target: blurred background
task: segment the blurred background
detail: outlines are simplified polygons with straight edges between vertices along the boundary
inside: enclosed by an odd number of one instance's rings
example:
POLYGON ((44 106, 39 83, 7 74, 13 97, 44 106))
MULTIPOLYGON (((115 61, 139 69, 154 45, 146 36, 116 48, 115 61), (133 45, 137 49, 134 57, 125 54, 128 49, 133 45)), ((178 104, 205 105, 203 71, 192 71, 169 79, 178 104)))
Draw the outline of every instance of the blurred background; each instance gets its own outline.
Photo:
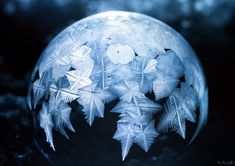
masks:
POLYGON ((99 165, 151 165, 226 165, 235 165, 234 127, 234 108, 232 104, 234 97, 232 91, 233 87, 235 46, 235 0, 120 0, 0 0, 0 134, 0 165, 99 165), (121 152, 119 143, 111 139, 116 127, 117 115, 106 114, 105 119, 98 120, 91 128, 80 117, 78 126, 82 132, 71 135, 71 141, 79 139, 77 147, 69 147, 69 141, 61 137, 60 143, 71 149, 65 153, 61 151, 52 154, 52 159, 48 160, 38 146, 35 138, 32 115, 27 106, 26 101, 27 90, 31 72, 43 50, 55 35, 72 23, 80 19, 93 14, 110 10, 122 10, 143 13, 163 21, 178 31, 191 45, 201 60, 207 78, 209 90, 209 117, 207 125, 199 135, 193 144, 189 146, 180 138, 173 134, 168 137, 163 136, 153 145, 148 154, 136 147, 132 148, 125 162, 121 162, 121 152))

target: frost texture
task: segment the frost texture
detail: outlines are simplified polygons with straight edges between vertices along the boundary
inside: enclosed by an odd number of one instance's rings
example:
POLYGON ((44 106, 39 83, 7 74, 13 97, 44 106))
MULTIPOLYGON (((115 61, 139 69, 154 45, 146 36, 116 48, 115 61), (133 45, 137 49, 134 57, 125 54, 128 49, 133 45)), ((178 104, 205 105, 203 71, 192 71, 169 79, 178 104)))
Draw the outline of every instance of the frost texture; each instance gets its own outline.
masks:
POLYGON ((80 23, 76 23, 60 34, 50 45, 45 51, 41 60, 36 67, 33 76, 32 90, 29 96, 29 102, 32 109, 41 109, 39 112, 40 126, 45 132, 46 136, 46 140, 55 151, 52 131, 55 129, 68 138, 65 128, 75 132, 70 119, 70 115, 73 110, 70 106, 70 102, 76 102, 83 107, 82 111, 85 115, 87 121, 91 126, 96 117, 104 117, 105 104, 119 98, 118 104, 110 111, 119 114, 119 119, 117 123, 117 129, 112 139, 120 141, 122 150, 122 159, 124 160, 134 142, 147 152, 154 141, 160 133, 172 131, 178 134, 184 139, 186 136, 186 121, 196 123, 196 109, 200 108, 197 133, 205 123, 207 115, 207 93, 205 83, 199 63, 193 53, 181 39, 162 35, 161 32, 167 32, 173 36, 177 36, 175 32, 159 22, 152 21, 152 19, 142 15, 118 12, 95 16, 93 19, 88 19, 80 23), (161 116, 156 129, 155 126, 154 114, 161 116), (156 26, 157 31, 149 32, 148 27, 156 26), (149 20, 148 23, 142 21, 149 20), (39 73, 38 78, 35 73, 39 73), (154 97, 146 97, 150 95, 154 97))

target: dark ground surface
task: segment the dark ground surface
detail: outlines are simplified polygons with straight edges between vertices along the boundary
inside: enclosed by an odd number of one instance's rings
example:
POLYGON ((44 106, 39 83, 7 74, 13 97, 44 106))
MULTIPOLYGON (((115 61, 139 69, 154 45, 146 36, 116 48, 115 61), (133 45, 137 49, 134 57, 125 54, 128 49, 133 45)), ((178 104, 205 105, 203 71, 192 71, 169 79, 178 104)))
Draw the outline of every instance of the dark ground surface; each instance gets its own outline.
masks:
POLYGON ((53 36, 73 21, 84 17, 84 12, 82 6, 76 14, 74 10, 68 11, 51 8, 38 9, 32 12, 19 12, 12 15, 7 15, 0 11, 0 134, 0 165, 100 165, 129 165, 127 166, 139 165, 143 166, 148 165, 152 166, 167 165, 189 165, 193 166, 202 165, 234 165, 235 161, 234 132, 234 95, 233 91, 234 87, 233 79, 234 75, 235 55, 235 17, 232 18, 228 24, 221 28, 216 28, 198 24, 194 27, 186 30, 180 28, 178 22, 168 22, 168 24, 179 31, 190 43, 199 57, 204 67, 209 89, 209 118, 206 126, 191 146, 187 146, 187 143, 174 134, 167 136, 169 137, 161 136, 159 140, 154 143, 147 154, 135 145, 131 150, 125 162, 121 162, 121 153, 120 144, 112 139, 116 126, 117 114, 106 114, 104 119, 97 119, 91 128, 87 125, 81 114, 75 114, 72 118, 76 117, 75 126, 76 133, 70 133, 70 141, 68 141, 60 135, 56 136, 55 144, 57 148, 57 152, 52 152, 46 145, 45 148, 50 157, 50 162, 45 158, 37 147, 40 142, 36 143, 36 140, 45 140, 36 134, 33 125, 32 114, 28 109, 25 101, 30 73, 41 53, 53 36))

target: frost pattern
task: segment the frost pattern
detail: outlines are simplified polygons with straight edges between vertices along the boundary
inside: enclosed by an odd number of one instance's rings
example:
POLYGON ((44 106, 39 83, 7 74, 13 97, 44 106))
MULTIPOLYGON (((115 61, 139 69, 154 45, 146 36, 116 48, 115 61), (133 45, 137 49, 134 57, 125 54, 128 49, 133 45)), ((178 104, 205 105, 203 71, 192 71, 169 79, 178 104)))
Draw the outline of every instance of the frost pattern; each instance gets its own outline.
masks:
MULTIPOLYGON (((75 132, 70 119, 70 115, 73 110, 70 106, 71 102, 75 101, 83 107, 82 111, 85 115, 87 121, 91 126, 96 117, 104 117, 105 104, 117 99, 119 100, 118 104, 110 111, 119 114, 119 119, 117 123, 117 129, 112 139, 120 141, 122 150, 122 159, 124 160, 134 142, 147 152, 152 144, 159 134, 171 131, 175 132, 183 138, 186 138, 186 120, 196 123, 196 109, 200 105, 199 96, 196 87, 184 81, 186 71, 183 63, 174 50, 170 49, 162 48, 158 45, 154 48, 148 49, 138 40, 127 41, 122 33, 114 34, 107 33, 101 37, 94 38, 83 43, 70 44, 66 45, 62 48, 55 47, 55 49, 47 52, 50 56, 40 64, 38 68, 39 78, 34 78, 31 95, 33 101, 29 101, 34 109, 41 109, 39 112, 40 126, 45 132, 46 136, 46 140, 55 151, 52 131, 55 129, 68 138, 65 128, 75 132), (155 126, 154 114, 161 116, 160 120, 157 124, 157 130, 155 126), (152 93, 155 99, 146 97, 152 93), (102 45, 105 40, 108 43, 102 45)), ((74 39, 70 38, 72 43, 74 39)), ((200 123, 204 123, 203 119, 200 123)))

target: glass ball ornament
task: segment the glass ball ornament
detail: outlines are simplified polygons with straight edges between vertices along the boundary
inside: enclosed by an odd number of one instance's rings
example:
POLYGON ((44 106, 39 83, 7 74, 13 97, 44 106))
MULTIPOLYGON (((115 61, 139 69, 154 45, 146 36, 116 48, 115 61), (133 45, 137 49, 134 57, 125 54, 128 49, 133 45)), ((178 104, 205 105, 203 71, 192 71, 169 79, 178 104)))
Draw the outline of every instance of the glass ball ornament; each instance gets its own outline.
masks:
MULTIPOLYGON (((42 54, 32 74, 32 82, 29 89, 28 100, 29 105, 34 115, 36 135, 36 139, 41 150, 46 156, 50 156, 73 153, 79 155, 79 140, 85 129, 90 130, 86 127, 84 117, 90 126, 101 117, 108 114, 119 113, 119 118, 115 127, 114 117, 106 126, 95 128, 95 130, 107 130, 115 128, 113 138, 121 143, 122 160, 124 160, 133 144, 137 144, 147 152, 152 144, 161 136, 170 132, 175 133, 184 139, 194 140, 206 122, 208 110, 208 91, 202 67, 197 56, 188 43, 174 30, 160 21, 145 15, 129 12, 113 11, 93 15, 76 22, 65 29, 54 38, 42 54), (193 135, 186 135, 186 121, 190 121, 197 126, 193 135), (70 141, 65 139, 61 136, 72 137, 70 141)), ((99 133, 92 141, 100 141, 99 137, 99 133)), ((92 138, 87 138, 91 143, 92 138)), ((90 146, 87 151, 92 150, 90 146)), ((101 124, 100 120, 97 125, 101 124)))

